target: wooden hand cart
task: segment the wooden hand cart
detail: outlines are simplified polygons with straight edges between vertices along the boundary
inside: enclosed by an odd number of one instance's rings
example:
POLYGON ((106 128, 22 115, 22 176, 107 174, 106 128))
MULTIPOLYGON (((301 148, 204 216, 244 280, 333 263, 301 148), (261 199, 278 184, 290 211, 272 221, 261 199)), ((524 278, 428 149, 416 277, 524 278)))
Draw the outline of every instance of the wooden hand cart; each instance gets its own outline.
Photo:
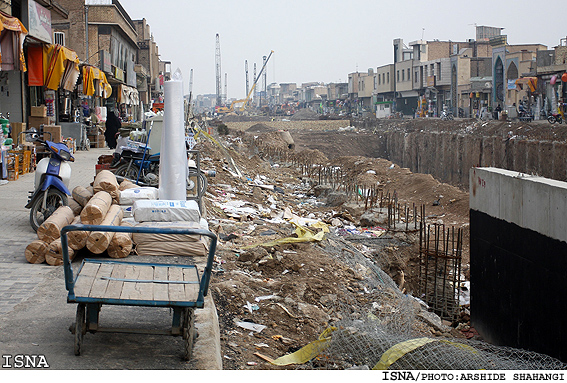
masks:
POLYGON ((68 294, 67 303, 78 303, 75 323, 71 327, 71 331, 74 335, 74 355, 80 355, 83 337, 87 332, 111 332, 152 334, 182 336, 184 340, 184 358, 190 360, 195 335, 194 322, 194 308, 204 308, 204 298, 207 294, 217 241, 217 237, 211 231, 200 229, 183 229, 113 226, 83 225, 67 225, 61 231, 65 278, 65 283, 68 294), (110 259, 84 259, 75 277, 68 252, 68 244, 67 233, 71 231, 87 231, 162 234, 181 234, 207 236, 211 239, 205 268, 200 274, 195 265, 166 264, 132 262, 110 259), (99 312, 103 304, 131 306, 168 307, 174 309, 171 330, 150 330, 99 327, 99 312))

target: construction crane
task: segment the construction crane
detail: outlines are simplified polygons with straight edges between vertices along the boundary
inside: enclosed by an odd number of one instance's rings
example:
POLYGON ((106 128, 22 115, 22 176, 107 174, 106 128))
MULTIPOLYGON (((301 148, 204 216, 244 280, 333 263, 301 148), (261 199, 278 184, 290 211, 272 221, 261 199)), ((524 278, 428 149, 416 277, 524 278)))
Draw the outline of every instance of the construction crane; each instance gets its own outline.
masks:
POLYGON ((220 44, 220 40, 218 32, 216 35, 216 52, 215 57, 216 79, 216 106, 218 107, 222 106, 221 81, 221 65, 220 44))
POLYGON ((249 84, 248 67, 248 63, 246 59, 245 61, 245 67, 246 85, 246 94, 250 93, 249 92, 249 84))
POLYGON ((216 108, 216 112, 220 114, 229 113, 235 111, 235 105, 242 104, 238 110, 242 112, 248 105, 250 98, 251 94, 253 93, 257 83, 269 60, 274 51, 272 50, 271 52, 264 61, 263 65, 255 79, 252 86, 245 99, 236 100, 231 103, 230 107, 224 107, 216 108))

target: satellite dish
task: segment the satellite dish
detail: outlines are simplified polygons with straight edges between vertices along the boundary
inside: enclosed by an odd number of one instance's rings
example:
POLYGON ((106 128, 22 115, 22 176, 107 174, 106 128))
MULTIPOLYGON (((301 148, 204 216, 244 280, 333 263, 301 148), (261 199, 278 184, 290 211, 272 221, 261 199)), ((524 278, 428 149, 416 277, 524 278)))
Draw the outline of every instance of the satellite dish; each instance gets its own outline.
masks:
POLYGON ((485 88, 492 88, 492 86, 491 82, 486 82, 484 85, 485 88))

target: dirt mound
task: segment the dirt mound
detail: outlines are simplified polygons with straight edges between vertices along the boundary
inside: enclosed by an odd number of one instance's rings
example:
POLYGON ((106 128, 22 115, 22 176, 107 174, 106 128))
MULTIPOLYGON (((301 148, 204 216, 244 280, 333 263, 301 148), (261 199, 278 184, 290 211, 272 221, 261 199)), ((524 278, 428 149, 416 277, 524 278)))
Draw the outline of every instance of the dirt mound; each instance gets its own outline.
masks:
POLYGON ((276 130, 276 128, 274 128, 265 124, 261 123, 258 123, 251 126, 251 127, 246 130, 246 132, 271 132, 276 130))
POLYGON ((319 115, 315 112, 309 109, 302 109, 298 111, 289 119, 293 121, 302 120, 317 120, 319 119, 319 115))

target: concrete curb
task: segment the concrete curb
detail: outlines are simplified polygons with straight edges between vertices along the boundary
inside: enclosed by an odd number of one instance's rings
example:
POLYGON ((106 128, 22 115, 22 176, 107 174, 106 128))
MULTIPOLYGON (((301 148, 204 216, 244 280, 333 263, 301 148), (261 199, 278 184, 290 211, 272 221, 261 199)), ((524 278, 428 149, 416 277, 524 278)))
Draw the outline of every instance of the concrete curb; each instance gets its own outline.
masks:
POLYGON ((205 298, 205 303, 204 308, 195 310, 195 325, 198 335, 194 344, 193 357, 196 368, 200 370, 222 370, 222 361, 220 341, 220 331, 217 311, 210 292, 205 298))

